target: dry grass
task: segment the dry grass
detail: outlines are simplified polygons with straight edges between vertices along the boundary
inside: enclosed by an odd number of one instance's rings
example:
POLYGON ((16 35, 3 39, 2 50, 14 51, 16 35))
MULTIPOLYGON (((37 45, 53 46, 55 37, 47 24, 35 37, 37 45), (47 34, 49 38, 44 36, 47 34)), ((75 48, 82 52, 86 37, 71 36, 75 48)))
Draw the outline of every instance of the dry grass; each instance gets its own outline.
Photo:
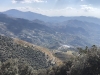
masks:
POLYGON ((28 46, 34 49, 34 50, 38 50, 44 53, 46 54, 44 55, 48 55, 49 59, 50 60, 54 60, 52 61, 56 62, 56 65, 61 65, 62 63, 62 61, 58 58, 54 56, 52 52, 48 49, 43 47, 37 46, 28 42, 15 38, 14 37, 14 42, 23 46, 26 47, 28 46))

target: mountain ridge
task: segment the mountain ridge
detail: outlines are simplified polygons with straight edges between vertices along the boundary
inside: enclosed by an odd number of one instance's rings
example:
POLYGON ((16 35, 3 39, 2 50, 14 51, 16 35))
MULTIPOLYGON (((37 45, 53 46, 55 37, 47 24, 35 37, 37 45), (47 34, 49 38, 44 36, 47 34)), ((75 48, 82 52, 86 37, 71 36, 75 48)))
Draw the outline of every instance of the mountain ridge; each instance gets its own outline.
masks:
POLYGON ((93 17, 89 16, 91 17, 87 16, 73 16, 69 17, 65 16, 56 16, 58 17, 54 16, 50 16, 52 17, 44 15, 32 12, 28 11, 27 12, 23 12, 19 10, 15 9, 10 9, 12 10, 8 10, 4 12, 1 13, 3 13, 13 17, 20 18, 22 18, 27 19, 32 21, 33 20, 37 19, 47 22, 52 22, 56 23, 54 22, 58 23, 56 22, 61 22, 72 19, 74 20, 75 19, 83 21, 94 22, 95 23, 100 24, 100 18, 93 17), (15 12, 15 13, 14 14, 14 12, 15 12))

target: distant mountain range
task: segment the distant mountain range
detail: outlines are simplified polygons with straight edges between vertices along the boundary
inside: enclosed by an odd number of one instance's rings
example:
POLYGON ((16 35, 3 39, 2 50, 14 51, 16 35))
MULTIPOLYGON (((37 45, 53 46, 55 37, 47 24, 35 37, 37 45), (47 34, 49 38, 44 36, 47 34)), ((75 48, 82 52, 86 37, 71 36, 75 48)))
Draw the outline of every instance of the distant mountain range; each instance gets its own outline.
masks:
POLYGON ((21 39, 37 45, 49 48, 50 49, 58 49, 62 47, 64 46, 62 45, 68 45, 74 47, 81 46, 89 46, 94 44, 99 45, 100 43, 100 33, 99 35, 100 29, 100 24, 99 26, 100 19, 91 17, 87 17, 83 16, 79 17, 50 17, 43 15, 31 12, 24 12, 13 9, 11 10, 9 10, 0 14, 0 34, 16 38, 20 38, 21 39))
POLYGON ((98 18, 93 17, 79 16, 71 17, 59 16, 51 17, 44 15, 32 12, 28 11, 29 12, 24 12, 14 9, 9 10, 4 12, 1 12, 10 16, 18 18, 22 18, 27 19, 32 21, 33 20, 37 19, 47 22, 57 22, 55 23, 60 22, 61 22, 69 20, 77 20, 84 21, 91 22, 95 23, 100 24, 100 19, 98 18))

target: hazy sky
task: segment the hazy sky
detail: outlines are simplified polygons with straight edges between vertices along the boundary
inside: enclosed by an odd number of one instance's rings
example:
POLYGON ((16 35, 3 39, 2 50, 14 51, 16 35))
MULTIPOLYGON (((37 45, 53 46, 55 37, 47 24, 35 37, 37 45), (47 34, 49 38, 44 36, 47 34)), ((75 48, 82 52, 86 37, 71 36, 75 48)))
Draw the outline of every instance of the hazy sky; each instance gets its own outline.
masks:
POLYGON ((39 13, 50 16, 92 16, 99 17, 100 19, 100 8, 99 10, 100 6, 100 0, 0 0, 0 11, 3 11, 11 9, 18 9, 24 11, 30 11, 34 12, 39 13))

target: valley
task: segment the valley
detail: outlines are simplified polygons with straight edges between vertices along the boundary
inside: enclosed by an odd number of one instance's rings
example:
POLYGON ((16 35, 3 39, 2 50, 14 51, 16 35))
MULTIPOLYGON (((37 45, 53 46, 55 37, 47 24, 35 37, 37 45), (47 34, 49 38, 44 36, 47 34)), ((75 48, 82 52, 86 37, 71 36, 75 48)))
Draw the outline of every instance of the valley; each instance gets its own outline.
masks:
MULTIPOLYGON (((0 13, 0 72, 1 70, 0 75, 6 75, 6 73, 11 75, 13 74, 10 74, 14 72, 15 74, 12 75, 68 75, 68 74, 72 75, 75 75, 75 73, 78 75, 82 75, 89 72, 85 72, 84 68, 88 69, 89 67, 89 71, 90 75, 91 75, 93 67, 94 63, 92 64, 91 62, 92 60, 97 62, 96 65, 95 69, 96 71, 95 75, 100 74, 98 73, 97 73, 99 69, 97 69, 100 62, 99 61, 100 52, 99 48, 100 44, 100 33, 99 35, 100 29, 100 19, 98 18, 92 17, 82 16, 64 17, 66 16, 53 17, 47 16, 40 14, 32 12, 24 12, 14 9, 13 9, 3 12, 0 13), (93 58, 97 58, 98 61, 97 61, 93 58), (14 71, 12 70, 14 67, 14 71), (8 67, 8 68, 5 67, 9 66, 8 67), (79 68, 80 72, 78 70, 79 68), (81 65, 81 69, 80 67, 81 65)), ((87 74, 86 74, 84 75, 89 75, 87 74)))

